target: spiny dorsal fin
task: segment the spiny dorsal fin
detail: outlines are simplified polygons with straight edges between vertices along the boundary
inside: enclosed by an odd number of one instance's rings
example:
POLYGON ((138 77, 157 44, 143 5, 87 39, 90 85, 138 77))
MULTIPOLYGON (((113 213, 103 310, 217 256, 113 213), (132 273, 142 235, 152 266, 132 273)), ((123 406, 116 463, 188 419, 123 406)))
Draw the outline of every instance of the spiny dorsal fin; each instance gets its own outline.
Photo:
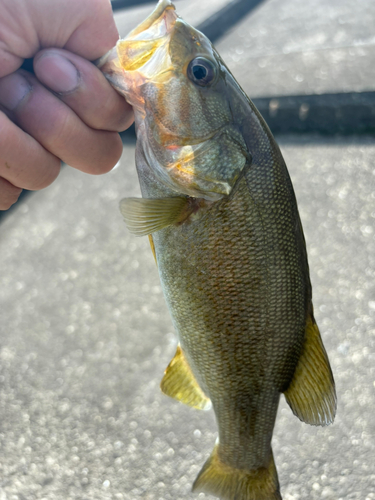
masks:
POLYGON ((249 470, 237 469, 224 463, 220 460, 218 452, 220 447, 220 442, 214 449, 211 455, 204 465, 193 485, 193 492, 202 492, 210 494, 223 500, 282 500, 279 488, 277 473, 272 454, 268 466, 253 470, 249 470))
POLYGON ((197 409, 208 410, 211 408, 211 402, 209 398, 207 398, 199 386, 184 355, 180 345, 178 345, 176 353, 166 370, 160 386, 163 393, 185 404, 197 409))
POLYGON ((336 411, 336 394, 334 381, 327 354, 323 345, 318 327, 312 317, 308 317, 306 325, 306 333, 304 346, 292 380, 284 395, 294 414, 301 420, 312 425, 320 425, 324 426, 333 422, 336 411))
POLYGON ((160 198, 156 199, 140 198, 125 198, 120 203, 120 210, 123 216, 128 229, 133 234, 137 236, 144 236, 160 230, 166 227, 183 221, 193 212, 188 198, 180 197, 174 198, 160 198))

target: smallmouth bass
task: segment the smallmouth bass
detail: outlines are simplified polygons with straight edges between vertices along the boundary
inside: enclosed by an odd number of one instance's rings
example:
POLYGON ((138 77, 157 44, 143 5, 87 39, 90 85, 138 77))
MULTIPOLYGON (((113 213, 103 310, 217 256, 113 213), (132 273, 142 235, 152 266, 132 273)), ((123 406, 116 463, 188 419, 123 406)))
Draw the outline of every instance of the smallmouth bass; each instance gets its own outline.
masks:
POLYGON ((336 409, 336 393, 330 365, 313 315, 312 296, 304 237, 292 185, 280 150, 260 114, 238 84, 215 49, 206 37, 178 17, 170 0, 160 0, 153 13, 98 63, 107 78, 134 108, 137 134, 136 163, 143 199, 128 198, 121 202, 121 210, 129 230, 137 236, 148 235, 158 268, 164 293, 179 340, 176 354, 166 370, 160 386, 164 393, 190 406, 201 409, 214 408, 220 438, 194 483, 193 490, 206 492, 226 500, 282 500, 271 445, 271 439, 281 392, 299 419, 313 425, 326 425, 333 422, 336 409))

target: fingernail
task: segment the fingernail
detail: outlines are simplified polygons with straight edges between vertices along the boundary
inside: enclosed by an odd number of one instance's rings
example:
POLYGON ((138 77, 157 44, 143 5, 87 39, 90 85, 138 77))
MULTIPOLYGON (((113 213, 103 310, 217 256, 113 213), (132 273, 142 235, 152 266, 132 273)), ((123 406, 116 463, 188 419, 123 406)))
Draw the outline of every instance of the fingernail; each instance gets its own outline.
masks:
POLYGON ((27 95, 31 91, 32 87, 28 81, 19 73, 14 73, 4 77, 0 79, 0 103, 5 108, 11 111, 15 110, 21 102, 27 95))
POLYGON ((52 52, 45 53, 34 61, 34 70, 37 77, 40 81, 54 92, 64 94, 73 92, 79 86, 80 75, 76 67, 67 59, 59 54, 52 52))

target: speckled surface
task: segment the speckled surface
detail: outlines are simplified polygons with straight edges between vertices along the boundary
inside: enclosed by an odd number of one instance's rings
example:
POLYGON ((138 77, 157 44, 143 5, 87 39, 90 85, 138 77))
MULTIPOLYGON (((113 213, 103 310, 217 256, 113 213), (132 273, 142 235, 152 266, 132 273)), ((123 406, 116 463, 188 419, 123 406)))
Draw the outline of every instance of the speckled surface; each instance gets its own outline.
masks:
POLYGON ((348 0, 316 0, 312 1, 288 0, 268 0, 263 2, 232 30, 217 42, 216 46, 229 67, 250 97, 331 93, 375 90, 375 38, 374 34, 375 4, 372 0, 361 0, 360 5, 348 0))
MULTIPOLYGON (((180 16, 192 25, 197 26, 206 19, 208 18, 228 3, 228 0, 214 0, 203 2, 200 0, 174 0, 176 10, 180 16)), ((116 12, 115 17, 117 27, 121 37, 125 37, 134 27, 145 19, 153 9, 153 3, 151 3, 122 10, 116 12)))
MULTIPOLYGON (((351 0, 311 0, 302 2, 298 0, 266 0, 262 2, 215 44, 226 63, 251 98, 269 96, 371 91, 375 91, 375 36, 374 32, 375 12, 375 2, 371 0, 363 0, 357 5, 351 0)), ((226 4, 227 0, 213 0, 209 2, 202 2, 198 0, 177 0, 176 5, 177 12, 187 21, 196 26, 226 4)), ((152 4, 146 4, 116 14, 117 25, 121 36, 125 36, 133 27, 144 19, 152 9, 152 4)))
MULTIPOLYGON (((0 221, 0 500, 178 500, 209 497, 190 494, 191 484, 211 450, 217 435, 213 412, 197 412, 162 395, 158 388, 164 369, 174 353, 175 342, 172 325, 162 297, 159 280, 147 238, 134 238, 127 232, 117 206, 121 197, 139 194, 134 165, 134 144, 128 141, 119 167, 103 177, 92 177, 66 167, 52 187, 29 197, 0 221)), ((299 422, 282 400, 272 443, 284 500, 375 500, 375 213, 374 138, 324 139, 292 136, 279 138, 295 187, 307 241, 317 317, 336 378, 339 404, 336 424, 327 428, 313 428, 299 422)), ((349 1, 332 3, 322 15, 323 2, 266 1, 245 22, 257 29, 245 51, 251 59, 230 60, 239 38, 244 41, 243 26, 231 33, 217 45, 252 97, 263 93, 310 93, 314 71, 294 88, 292 74, 283 70, 281 57, 264 73, 256 58, 285 52, 287 35, 294 34, 294 43, 310 50, 319 47, 319 33, 325 34, 329 43, 364 41, 352 50, 358 50, 372 43, 373 2, 364 0, 362 14, 349 7, 349 1), (363 28, 356 28, 361 19, 363 28)), ((375 66, 361 63, 359 78, 367 85, 374 82, 361 77, 375 66)), ((298 57, 293 72, 301 71, 298 57)), ((347 82, 346 70, 338 81, 347 82)), ((323 88, 339 89, 333 83, 323 88)))
MULTIPOLYGON (((175 348, 173 329, 161 293, 154 261, 146 238, 133 238, 126 230, 118 210, 118 202, 123 196, 139 194, 133 160, 134 146, 126 143, 120 167, 103 177, 92 177, 65 167, 58 183, 30 198, 5 219, 1 226, 0 251, 1 303, 0 380, 0 500, 174 499, 205 498, 190 494, 191 484, 216 440, 216 428, 212 412, 196 412, 160 394, 158 384, 175 348)), ((375 426, 373 415, 375 404, 375 172, 373 164, 375 149, 371 139, 303 139, 290 136, 280 140, 295 186, 309 251, 316 314, 335 374, 339 401, 336 424, 327 428, 313 428, 299 422, 282 400, 274 435, 273 446, 285 500, 364 500, 375 499, 375 426)))

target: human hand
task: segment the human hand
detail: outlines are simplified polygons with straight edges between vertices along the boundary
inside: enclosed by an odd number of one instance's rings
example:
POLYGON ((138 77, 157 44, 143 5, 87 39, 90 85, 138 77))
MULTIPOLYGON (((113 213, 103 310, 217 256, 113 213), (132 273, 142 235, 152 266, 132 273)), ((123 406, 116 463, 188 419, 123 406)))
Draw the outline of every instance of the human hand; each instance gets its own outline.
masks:
POLYGON ((0 0, 0 210, 7 209, 16 201, 23 188, 34 190, 42 189, 52 183, 60 172, 60 160, 82 171, 92 174, 100 174, 109 171, 117 162, 122 152, 122 142, 117 132, 127 129, 133 121, 132 109, 119 94, 112 88, 98 68, 90 62, 102 56, 116 44, 118 37, 109 0, 0 0), (20 68, 24 59, 34 57, 34 75, 20 68))

